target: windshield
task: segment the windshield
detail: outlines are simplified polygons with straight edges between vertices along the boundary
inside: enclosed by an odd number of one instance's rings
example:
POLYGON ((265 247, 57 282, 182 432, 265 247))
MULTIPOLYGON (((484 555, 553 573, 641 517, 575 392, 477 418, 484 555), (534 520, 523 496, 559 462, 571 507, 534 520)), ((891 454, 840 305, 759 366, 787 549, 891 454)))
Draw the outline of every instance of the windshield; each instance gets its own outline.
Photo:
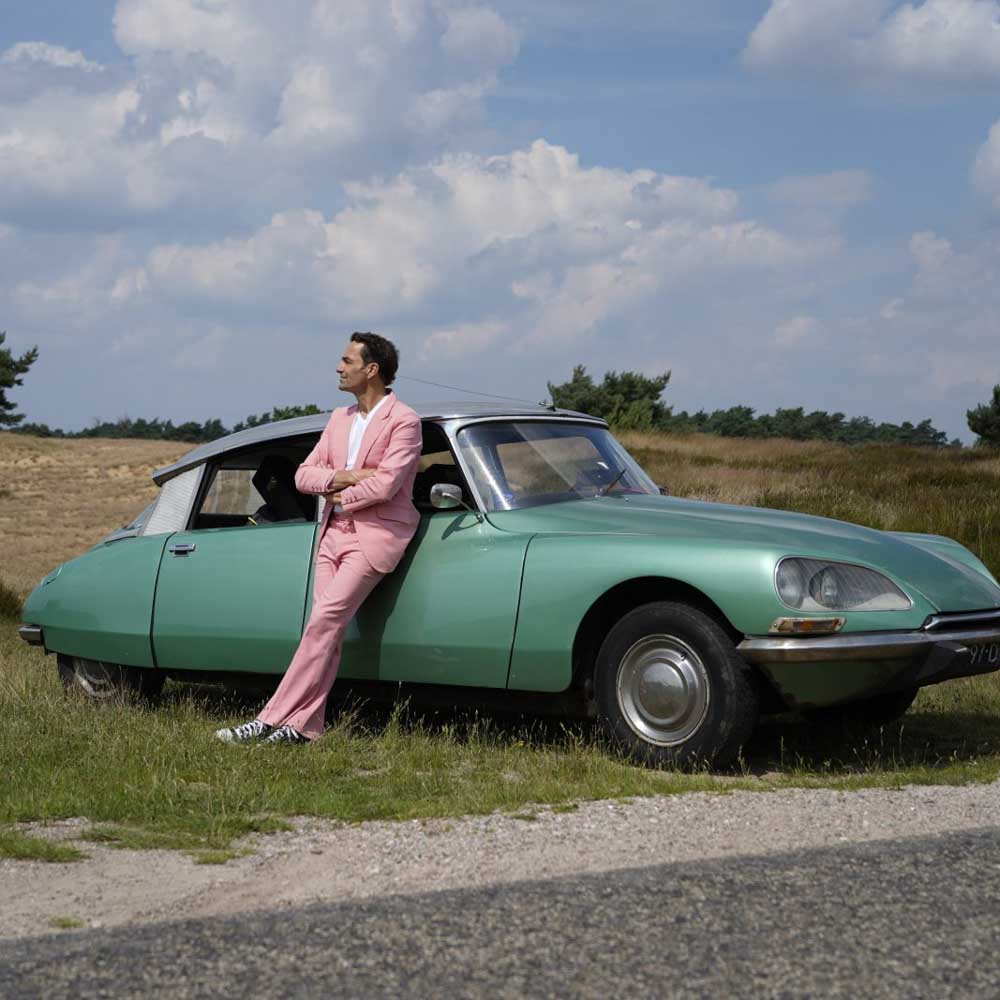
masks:
POLYGON ((605 428, 589 425, 526 421, 522 422, 474 424, 461 430, 456 440, 488 512, 500 511, 591 497, 605 493, 613 495, 625 493, 658 494, 658 488, 635 461, 605 428))

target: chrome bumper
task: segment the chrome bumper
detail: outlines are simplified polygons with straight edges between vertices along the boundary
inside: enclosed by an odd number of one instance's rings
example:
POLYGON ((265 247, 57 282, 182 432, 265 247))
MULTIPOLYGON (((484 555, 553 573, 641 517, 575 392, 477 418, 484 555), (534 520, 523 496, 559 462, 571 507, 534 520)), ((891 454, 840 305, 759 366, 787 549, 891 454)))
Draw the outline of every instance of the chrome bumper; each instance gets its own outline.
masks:
POLYGON ((895 661, 900 667, 882 686, 886 690, 925 686, 960 677, 984 674, 1000 670, 1000 611, 991 610, 979 613, 931 615, 920 630, 906 631, 858 633, 809 637, 771 636, 746 638, 737 648, 748 662, 765 667, 858 661, 895 661))
POLYGON ((40 626, 28 625, 21 625, 18 630, 18 636, 31 645, 44 645, 44 640, 42 630, 40 626))
POLYGON ((895 632, 856 633, 844 635, 805 637, 749 637, 739 644, 736 649, 751 663, 799 663, 862 660, 911 660, 926 656, 939 646, 957 652, 961 649, 968 651, 975 664, 982 662, 992 663, 992 669, 1000 669, 1000 628, 953 630, 936 632, 927 630, 895 632))

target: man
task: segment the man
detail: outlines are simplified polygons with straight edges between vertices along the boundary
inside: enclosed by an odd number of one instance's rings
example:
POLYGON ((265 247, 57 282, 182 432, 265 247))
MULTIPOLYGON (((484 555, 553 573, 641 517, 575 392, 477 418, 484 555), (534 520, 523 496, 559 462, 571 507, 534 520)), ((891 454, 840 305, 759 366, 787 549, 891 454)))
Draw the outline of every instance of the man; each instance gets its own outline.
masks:
POLYGON ((420 417, 388 388, 397 373, 398 353, 392 343, 376 334, 354 332, 337 368, 340 388, 355 395, 357 404, 334 410, 316 446, 295 473, 297 490, 326 497, 317 547, 312 611, 296 652, 277 690, 255 721, 216 731, 216 736, 227 743, 261 740, 269 744, 307 742, 322 735, 327 698, 338 671, 343 637, 351 620, 375 585, 398 564, 417 527, 419 515, 411 500, 422 442, 420 417))

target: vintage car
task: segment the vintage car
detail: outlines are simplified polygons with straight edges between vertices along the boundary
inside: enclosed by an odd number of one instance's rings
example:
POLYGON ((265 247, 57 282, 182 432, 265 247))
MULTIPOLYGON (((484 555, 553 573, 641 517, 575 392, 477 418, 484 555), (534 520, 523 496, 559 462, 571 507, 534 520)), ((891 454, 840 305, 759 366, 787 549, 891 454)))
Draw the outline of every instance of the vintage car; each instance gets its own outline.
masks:
MULTIPOLYGON (((888 532, 796 513, 685 500, 665 495, 612 435, 603 419, 563 410, 464 403, 422 407, 423 450, 413 498, 422 520, 403 561, 366 600, 345 641, 338 685, 371 683, 483 706, 503 700, 599 717, 615 744, 647 763, 730 762, 752 734, 760 713, 795 709, 887 721, 905 712, 920 686, 1000 668, 1000 585, 973 553, 946 537, 888 532)), ((21 637, 55 653, 63 680, 97 699, 124 688, 153 694, 167 677, 275 681, 291 660, 309 608, 320 499, 296 492, 292 477, 328 420, 321 415, 261 425, 206 444, 153 475, 160 494, 131 524, 45 576, 26 602, 21 637)))

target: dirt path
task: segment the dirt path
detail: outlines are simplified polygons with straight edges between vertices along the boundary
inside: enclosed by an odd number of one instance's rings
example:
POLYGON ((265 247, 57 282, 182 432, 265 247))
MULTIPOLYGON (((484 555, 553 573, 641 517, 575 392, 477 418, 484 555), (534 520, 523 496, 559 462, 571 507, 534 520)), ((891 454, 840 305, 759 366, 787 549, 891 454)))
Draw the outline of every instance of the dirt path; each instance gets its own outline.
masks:
MULTIPOLYGON (((76 864, 0 861, 4 900, 0 913, 0 939, 54 933, 53 919, 73 918, 92 928, 229 913, 316 901, 330 901, 445 888, 482 886, 575 873, 612 871, 656 863, 774 852, 1000 826, 1000 783, 959 788, 911 786, 898 791, 796 790, 766 793, 694 794, 619 802, 587 802, 570 812, 522 811, 523 819, 499 815, 451 820, 345 825, 308 818, 293 819, 295 831, 248 838, 243 845, 255 852, 222 865, 198 865, 182 852, 120 850, 81 842, 90 858, 76 864)), ((63 840, 77 838, 89 824, 83 819, 24 830, 63 840)))

